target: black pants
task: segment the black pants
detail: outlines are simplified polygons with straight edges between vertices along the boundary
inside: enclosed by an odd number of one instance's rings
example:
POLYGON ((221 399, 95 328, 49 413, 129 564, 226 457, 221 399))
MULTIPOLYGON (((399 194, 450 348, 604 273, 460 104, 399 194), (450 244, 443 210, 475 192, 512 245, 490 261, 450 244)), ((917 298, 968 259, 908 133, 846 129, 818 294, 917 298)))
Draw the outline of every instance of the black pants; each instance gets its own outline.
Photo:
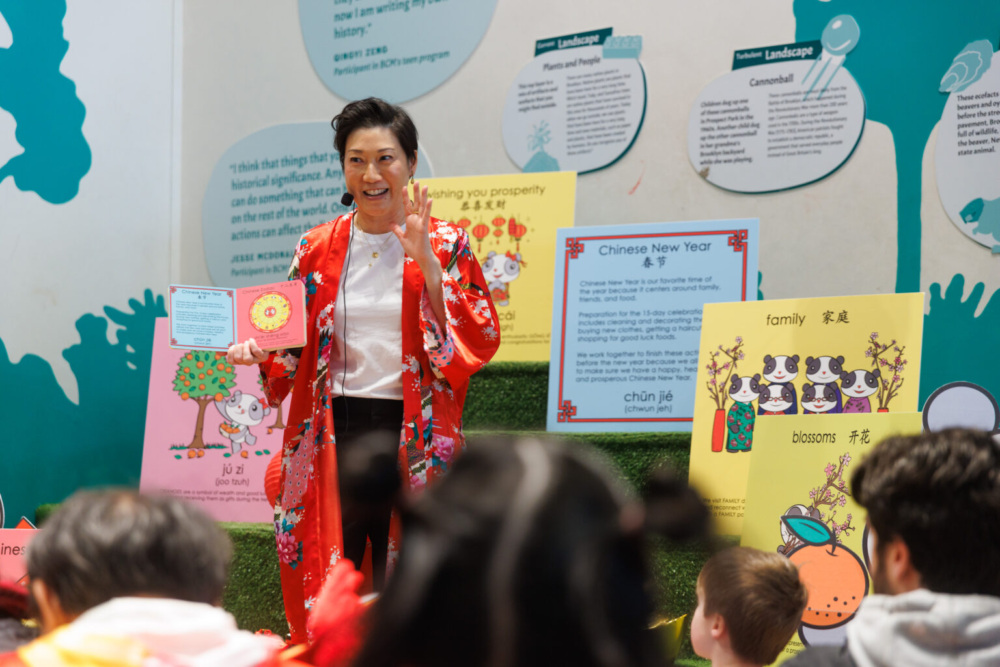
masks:
POLYGON ((403 401, 340 396, 332 400, 338 467, 338 480, 341 491, 341 507, 343 534, 344 556, 352 561, 357 569, 361 568, 367 539, 371 541, 373 585, 376 591, 381 590, 385 581, 388 541, 392 503, 388 501, 374 503, 358 497, 364 484, 363 476, 367 471, 357 466, 344 465, 358 452, 355 448, 365 446, 365 436, 384 430, 386 436, 398 440, 403 418, 403 401))

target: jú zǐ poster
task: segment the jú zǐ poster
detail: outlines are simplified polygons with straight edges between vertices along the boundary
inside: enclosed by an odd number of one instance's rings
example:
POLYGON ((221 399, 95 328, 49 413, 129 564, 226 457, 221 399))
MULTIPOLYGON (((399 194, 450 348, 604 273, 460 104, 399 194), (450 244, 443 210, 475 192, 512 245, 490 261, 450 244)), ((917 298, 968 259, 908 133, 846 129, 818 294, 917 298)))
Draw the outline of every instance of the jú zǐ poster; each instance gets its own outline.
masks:
POLYGON ((861 461, 876 444, 890 436, 920 433, 922 416, 918 413, 800 414, 760 420, 755 430, 755 445, 748 478, 741 544, 784 555, 796 565, 810 595, 797 632, 783 653, 787 657, 810 645, 842 644, 846 639, 846 629, 870 589, 870 565, 865 512, 856 504, 850 489, 850 479, 861 461))
POLYGON ((571 172, 522 174, 428 179, 425 183, 433 200, 432 215, 458 224, 466 230, 476 256, 481 265, 500 320, 501 345, 493 361, 547 361, 549 357, 550 331, 556 236, 557 228, 574 226, 576 174, 571 172))
POLYGON ((264 492, 264 477, 268 464, 281 450, 285 409, 269 407, 261 389, 258 367, 228 365, 224 352, 209 350, 179 350, 170 348, 167 318, 156 321, 140 484, 141 491, 168 493, 197 504, 219 521, 264 522, 272 520, 271 509, 264 492))
POLYGON ((763 420, 793 415, 917 412, 923 315, 922 293, 705 304, 703 317, 690 456, 690 480, 710 505, 721 534, 739 535, 742 525, 748 469, 754 453, 769 444, 756 436, 755 425, 763 420))

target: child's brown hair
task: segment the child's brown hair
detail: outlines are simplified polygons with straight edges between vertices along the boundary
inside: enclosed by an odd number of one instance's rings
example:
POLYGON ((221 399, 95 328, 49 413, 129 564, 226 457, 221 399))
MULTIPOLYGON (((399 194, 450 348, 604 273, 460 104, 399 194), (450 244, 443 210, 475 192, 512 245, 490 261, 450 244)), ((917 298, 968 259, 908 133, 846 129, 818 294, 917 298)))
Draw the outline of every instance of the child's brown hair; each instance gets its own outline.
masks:
POLYGON ((786 558, 778 554, 745 547, 734 547, 717 553, 704 565, 698 580, 705 615, 719 613, 724 620, 729 633, 731 650, 742 658, 761 664, 768 664, 774 661, 796 631, 807 602, 808 594, 798 575, 797 568, 786 558))

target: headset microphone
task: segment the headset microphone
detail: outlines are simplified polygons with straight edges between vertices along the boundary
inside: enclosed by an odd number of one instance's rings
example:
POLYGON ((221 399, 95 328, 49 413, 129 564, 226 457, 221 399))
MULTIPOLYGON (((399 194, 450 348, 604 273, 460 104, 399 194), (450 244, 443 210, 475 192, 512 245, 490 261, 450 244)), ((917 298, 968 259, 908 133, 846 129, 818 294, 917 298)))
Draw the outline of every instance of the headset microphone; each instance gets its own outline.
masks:
POLYGON ((350 207, 353 203, 354 199, 353 195, 348 192, 345 192, 342 197, 340 201, 342 205, 346 207, 350 207))

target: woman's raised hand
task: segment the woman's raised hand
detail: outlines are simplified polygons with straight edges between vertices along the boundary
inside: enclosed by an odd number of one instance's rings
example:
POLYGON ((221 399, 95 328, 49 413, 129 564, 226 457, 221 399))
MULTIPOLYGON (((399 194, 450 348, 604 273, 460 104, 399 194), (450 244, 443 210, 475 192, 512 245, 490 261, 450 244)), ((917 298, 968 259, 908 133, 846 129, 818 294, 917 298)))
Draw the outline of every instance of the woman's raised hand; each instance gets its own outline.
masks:
POLYGON ((249 365, 260 363, 267 359, 269 353, 262 350, 252 337, 246 341, 242 343, 233 344, 227 351, 227 362, 232 364, 249 365))
POLYGON ((428 187, 421 188, 419 182, 414 182, 413 187, 413 200, 407 198, 405 202, 405 230, 397 224, 393 229, 407 255, 415 260, 423 268, 429 260, 434 258, 429 236, 432 199, 428 198, 428 187))

